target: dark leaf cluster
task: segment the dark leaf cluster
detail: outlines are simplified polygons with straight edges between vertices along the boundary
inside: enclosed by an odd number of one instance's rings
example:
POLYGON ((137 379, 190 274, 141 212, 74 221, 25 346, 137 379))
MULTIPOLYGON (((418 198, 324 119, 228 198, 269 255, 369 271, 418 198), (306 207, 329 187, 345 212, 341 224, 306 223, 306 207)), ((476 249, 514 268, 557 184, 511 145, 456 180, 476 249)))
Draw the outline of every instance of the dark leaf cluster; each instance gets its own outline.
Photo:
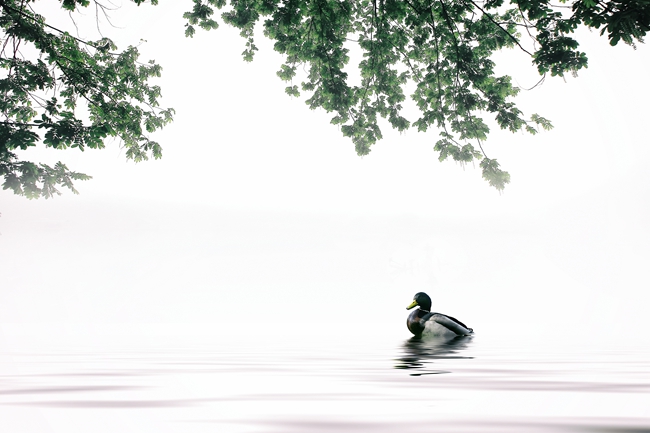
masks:
MULTIPOLYGON (((192 9, 184 14, 186 36, 193 36, 198 28, 209 30, 219 28, 217 9, 223 22, 238 29, 245 40, 244 60, 252 61, 256 52, 255 31, 259 25, 285 60, 276 74, 287 83, 286 94, 297 97, 304 93, 309 107, 332 113, 331 121, 352 141, 358 154, 365 156, 382 136, 380 125, 386 123, 401 132, 413 127, 420 131, 437 130, 440 136, 434 146, 441 160, 451 159, 461 164, 477 161, 487 182, 501 191, 511 178, 483 149, 489 133, 488 116, 502 129, 533 133, 553 127, 548 120, 536 114, 526 116, 512 101, 519 91, 508 75, 496 75, 493 54, 508 47, 522 51, 543 76, 573 74, 588 66, 586 54, 580 51, 574 32, 581 26, 592 28, 607 36, 611 45, 640 43, 650 29, 650 0, 639 0, 385 0, 192 0, 192 9), (416 117, 406 118, 404 107, 408 95, 418 109, 416 117), (356 69, 349 67, 351 48, 363 56, 356 69)), ((141 63, 135 46, 120 52, 110 39, 83 40, 50 25, 34 10, 35 0, 0 0, 0 175, 4 179, 3 188, 31 198, 58 194, 57 185, 75 190, 72 182, 89 178, 58 163, 53 167, 20 160, 17 154, 40 143, 54 149, 102 149, 108 137, 118 138, 123 144, 127 158, 138 161, 161 157, 161 146, 148 136, 171 121, 174 111, 159 107, 160 87, 149 84, 149 79, 160 76, 161 68, 153 62, 141 63)), ((99 0, 60 0, 62 8, 71 12, 92 5, 103 8, 99 0)), ((130 0, 139 5, 146 0, 130 0)))
MULTIPOLYGON (((153 62, 140 63, 137 47, 129 47, 121 53, 110 39, 105 38, 95 41, 84 41, 47 24, 44 17, 37 14, 32 7, 33 0, 0 0, 0 68, 3 72, 0 81, 0 176, 4 178, 3 188, 31 198, 42 196, 47 198, 59 193, 57 186, 64 186, 76 193, 72 180, 90 179, 86 175, 69 171, 63 163, 57 163, 53 167, 20 160, 15 150, 25 150, 41 142, 48 147, 58 149, 78 148, 79 150, 103 148, 106 139, 112 137, 120 139, 125 149, 127 158, 137 161, 161 157, 161 146, 147 136, 172 121, 173 109, 160 109, 158 101, 162 93, 158 86, 148 84, 149 78, 161 76, 161 67, 153 62)), ((62 8, 72 11, 90 4, 90 0, 62 0, 62 8)), ((139 5, 144 0, 132 0, 139 5)))
POLYGON ((383 118, 394 128, 401 131, 414 127, 423 132, 433 127, 441 132, 435 147, 441 161, 450 158, 462 164, 477 160, 487 181, 501 191, 509 181, 509 174, 500 168, 496 160, 488 158, 482 147, 490 130, 484 116, 491 116, 502 129, 532 133, 551 128, 551 122, 536 114, 526 117, 511 100, 520 90, 512 84, 510 76, 496 76, 492 59, 493 53, 506 48, 517 48, 529 57, 540 73, 561 76, 587 67, 587 58, 572 35, 579 26, 601 29, 613 46, 621 40, 629 44, 642 40, 649 28, 650 4, 647 0, 574 0, 508 0, 230 0, 194 0, 194 9, 186 13, 188 37, 195 33, 194 26, 210 29, 219 26, 214 17, 215 9, 222 9, 222 21, 239 29, 246 40, 244 60, 251 61, 256 50, 253 29, 258 22, 263 25, 264 35, 274 41, 274 49, 286 57, 276 75, 289 83, 285 92, 291 96, 308 95, 306 102, 311 109, 321 108, 333 114, 331 122, 340 126, 343 135, 351 138, 359 155, 369 154, 372 145, 382 138, 379 119, 383 118), (363 52, 363 59, 358 65, 360 84, 352 86, 348 66, 350 49, 354 43, 363 52), (407 119, 403 114, 406 85, 413 82, 415 89, 410 96, 420 110, 417 118, 407 119), (294 82, 300 69, 307 72, 299 85, 294 82))

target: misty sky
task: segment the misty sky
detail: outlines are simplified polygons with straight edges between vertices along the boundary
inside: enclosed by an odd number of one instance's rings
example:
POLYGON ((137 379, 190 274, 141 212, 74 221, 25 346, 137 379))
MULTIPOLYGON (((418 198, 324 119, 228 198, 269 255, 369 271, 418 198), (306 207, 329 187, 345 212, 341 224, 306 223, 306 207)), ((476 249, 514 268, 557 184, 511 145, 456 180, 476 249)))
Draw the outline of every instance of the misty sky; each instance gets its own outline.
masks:
MULTIPOLYGON (((407 335, 404 309, 416 291, 426 291, 432 296, 435 310, 456 316, 476 329, 579 330, 626 334, 648 328, 650 229, 647 117, 649 54, 648 46, 611 48, 596 32, 579 34, 591 66, 576 78, 548 78, 543 85, 516 99, 525 114, 537 113, 552 120, 555 129, 533 136, 493 130, 484 150, 512 174, 512 182, 501 195, 482 180, 478 167, 437 162, 435 131, 397 133, 384 126, 384 138, 362 159, 324 112, 309 110, 301 100, 284 95, 285 84, 274 75, 282 60, 260 34, 257 44, 261 48, 252 64, 242 62, 243 40, 227 26, 186 40, 181 16, 189 2, 136 7, 126 2, 112 15, 116 29, 104 24, 102 31, 123 49, 142 40, 142 60, 154 59, 163 66, 163 105, 176 108, 176 120, 154 137, 163 145, 163 160, 136 164, 126 161, 117 141, 101 151, 48 151, 36 148, 20 155, 27 159, 51 163, 61 160, 73 170, 93 175, 93 180, 78 183, 79 194, 31 201, 0 191, 0 322, 5 327, 34 324, 57 326, 81 324, 211 324, 246 329, 259 323, 290 323, 306 309, 321 323, 378 321, 407 335), (242 319, 244 309, 254 309, 255 319, 242 319)), ((511 73, 518 84, 529 88, 539 79, 523 54, 512 52, 497 57, 500 73, 511 73)), ((56 25, 71 27, 62 14, 56 25)))

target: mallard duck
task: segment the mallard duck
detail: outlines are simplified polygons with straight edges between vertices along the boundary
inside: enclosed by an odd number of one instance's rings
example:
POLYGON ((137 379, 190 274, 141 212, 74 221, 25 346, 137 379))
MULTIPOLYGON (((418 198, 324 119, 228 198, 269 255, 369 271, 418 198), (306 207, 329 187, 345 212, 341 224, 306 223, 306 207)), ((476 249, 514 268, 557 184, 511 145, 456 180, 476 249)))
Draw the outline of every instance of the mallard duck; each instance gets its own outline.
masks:
POLYGON ((457 319, 443 314, 430 312, 431 306, 431 300, 429 296, 422 292, 414 294, 413 302, 406 308, 409 310, 417 306, 421 307, 411 313, 407 320, 407 326, 411 333, 417 336, 426 335, 449 337, 468 335, 473 333, 473 329, 468 327, 457 319))

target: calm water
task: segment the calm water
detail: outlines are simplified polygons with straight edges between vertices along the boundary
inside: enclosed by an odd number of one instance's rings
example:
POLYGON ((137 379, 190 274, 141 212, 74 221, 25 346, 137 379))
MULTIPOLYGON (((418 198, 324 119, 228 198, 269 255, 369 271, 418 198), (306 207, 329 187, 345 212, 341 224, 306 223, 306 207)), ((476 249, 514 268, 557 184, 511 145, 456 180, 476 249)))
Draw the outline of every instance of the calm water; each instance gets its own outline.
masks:
POLYGON ((245 432, 310 433, 333 432, 604 432, 650 432, 650 358, 646 345, 585 343, 577 336, 550 341, 526 337, 498 338, 478 335, 446 341, 410 339, 406 336, 368 339, 341 333, 317 337, 287 337, 251 336, 239 339, 213 337, 187 343, 132 344, 127 348, 74 347, 43 350, 3 350, 0 357, 0 432, 75 432, 245 432))

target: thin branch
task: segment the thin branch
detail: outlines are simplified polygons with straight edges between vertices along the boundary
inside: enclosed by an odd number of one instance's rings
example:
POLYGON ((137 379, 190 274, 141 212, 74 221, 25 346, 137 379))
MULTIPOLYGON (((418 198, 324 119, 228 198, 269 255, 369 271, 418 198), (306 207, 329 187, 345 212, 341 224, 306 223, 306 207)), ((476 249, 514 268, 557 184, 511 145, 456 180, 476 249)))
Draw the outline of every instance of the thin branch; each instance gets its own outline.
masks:
POLYGON ((80 36, 79 29, 73 16, 71 11, 69 11, 68 14, 69 17, 75 27, 77 36, 81 37, 80 36))
POLYGON ((487 16, 489 20, 506 34, 515 44, 519 46, 520 49, 532 57, 533 55, 522 46, 516 38, 505 29, 497 22, 493 18, 493 17, 472 0, 469 0, 469 2, 482 12, 486 16, 487 16))
POLYGON ((532 90, 540 85, 544 82, 546 77, 546 73, 544 73, 544 74, 542 77, 536 84, 529 88, 523 88, 522 86, 522 90, 528 91, 532 90))
POLYGON ((96 47, 94 44, 83 40, 71 35, 68 33, 50 25, 44 22, 40 22, 34 17, 20 10, 8 5, 2 0, 0 0, 0 5, 7 10, 15 12, 24 17, 34 21, 39 23, 38 24, 56 31, 62 34, 68 34, 68 36, 81 43, 96 49, 96 47))
POLYGON ((522 9, 521 11, 521 7, 518 6, 518 8, 520 15, 522 19, 526 25, 524 26, 531 39, 533 40, 533 45, 535 48, 538 41, 537 40, 530 31, 530 28, 536 28, 530 22, 524 15, 522 9))

